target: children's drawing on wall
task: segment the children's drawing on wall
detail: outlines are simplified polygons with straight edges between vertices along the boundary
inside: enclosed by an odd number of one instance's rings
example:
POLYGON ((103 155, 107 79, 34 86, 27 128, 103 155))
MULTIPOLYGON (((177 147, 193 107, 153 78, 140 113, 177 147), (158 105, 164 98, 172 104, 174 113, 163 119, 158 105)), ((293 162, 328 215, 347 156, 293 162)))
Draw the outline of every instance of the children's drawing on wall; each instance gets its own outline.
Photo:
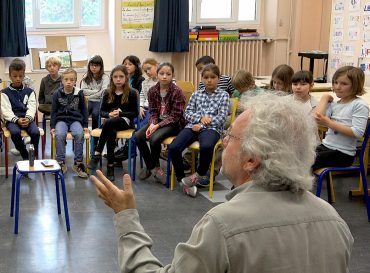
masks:
POLYGON ((348 26, 351 27, 359 27, 360 17, 358 14, 350 14, 348 20, 348 26))
POLYGON ((342 0, 336 0, 334 6, 334 12, 337 13, 342 13, 344 10, 344 1, 342 0))
POLYGON ((359 40, 360 32, 360 30, 355 28, 351 28, 350 30, 349 28, 348 34, 349 40, 354 41, 355 41, 359 40))
POLYGON ((370 15, 364 15, 363 18, 363 28, 366 29, 370 29, 370 15))
POLYGON ((355 47, 353 43, 346 43, 348 44, 343 44, 343 55, 348 56, 354 56, 355 51, 355 47))
POLYGON ((334 16, 334 27, 337 28, 343 28, 343 23, 344 19, 342 15, 338 15, 334 16))
POLYGON ((370 31, 364 31, 363 34, 363 38, 364 42, 370 42, 370 31))
POLYGON ((338 42, 333 42, 332 45, 332 54, 341 54, 342 52, 342 45, 343 47, 342 43, 338 42))
POLYGON ((361 49, 360 55, 363 59, 364 58, 370 57, 370 42, 366 42, 362 44, 361 49))
POLYGON ((338 56, 334 56, 331 60, 330 63, 330 67, 333 69, 337 70, 340 66, 341 60, 338 56))
POLYGON ((343 30, 339 29, 335 29, 333 32, 333 40, 336 41, 342 41, 343 39, 343 30))
POLYGON ((365 74, 370 74, 370 61, 369 59, 359 58, 359 66, 362 71, 364 71, 365 74))
POLYGON ((364 6, 364 12, 370 12, 370 2, 367 2, 364 6))
POLYGON ((349 10, 352 11, 359 11, 360 9, 360 0, 350 0, 349 3, 349 10))

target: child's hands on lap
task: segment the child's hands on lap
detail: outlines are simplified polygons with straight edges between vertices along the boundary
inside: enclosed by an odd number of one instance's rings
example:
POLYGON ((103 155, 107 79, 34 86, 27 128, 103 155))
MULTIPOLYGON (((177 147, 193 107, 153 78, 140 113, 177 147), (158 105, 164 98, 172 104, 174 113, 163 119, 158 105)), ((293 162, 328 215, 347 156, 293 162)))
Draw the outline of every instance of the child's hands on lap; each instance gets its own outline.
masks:
POLYGON ((29 124, 29 119, 27 118, 19 118, 18 121, 17 120, 19 126, 23 128, 27 128, 29 124))
POLYGON ((146 131, 146 138, 149 139, 150 137, 158 128, 159 127, 158 124, 150 124, 147 130, 146 131))
POLYGON ((212 118, 207 116, 205 116, 201 118, 201 124, 208 126, 207 125, 211 124, 212 120, 212 118))
POLYGON ((140 119, 143 119, 145 115, 144 108, 142 107, 140 107, 140 119))
POLYGON ((115 109, 117 110, 113 110, 113 111, 109 113, 109 117, 111 118, 115 117, 119 117, 119 110, 115 109))
POLYGON ((192 130, 195 132, 199 132, 201 129, 201 124, 196 124, 192 126, 192 130))

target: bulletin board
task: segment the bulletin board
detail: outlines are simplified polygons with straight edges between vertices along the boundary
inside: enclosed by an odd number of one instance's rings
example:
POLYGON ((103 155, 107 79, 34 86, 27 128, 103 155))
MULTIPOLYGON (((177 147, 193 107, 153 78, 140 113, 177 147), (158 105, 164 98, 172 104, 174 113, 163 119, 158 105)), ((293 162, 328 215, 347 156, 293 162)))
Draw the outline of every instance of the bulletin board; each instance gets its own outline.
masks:
MULTIPOLYGON (((41 69, 41 67, 43 67, 40 63, 39 52, 42 51, 68 51, 67 38, 66 36, 46 36, 46 48, 31 48, 32 59, 32 63, 33 69, 41 69)), ((84 60, 82 61, 72 61, 72 67, 75 68, 84 68, 87 66, 88 60, 84 60)))
POLYGON ((370 1, 366 0, 333 0, 332 5, 331 28, 329 50, 329 57, 328 80, 330 81, 335 71, 342 66, 349 65, 359 67, 364 71, 366 78, 365 85, 370 85, 370 1))

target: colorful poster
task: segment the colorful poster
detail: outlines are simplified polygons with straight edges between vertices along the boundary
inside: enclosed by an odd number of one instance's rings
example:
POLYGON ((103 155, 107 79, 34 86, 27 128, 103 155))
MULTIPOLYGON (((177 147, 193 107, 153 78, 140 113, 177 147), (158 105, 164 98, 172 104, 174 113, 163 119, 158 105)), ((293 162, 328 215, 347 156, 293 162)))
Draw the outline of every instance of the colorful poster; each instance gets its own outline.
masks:
POLYGON ((153 21, 154 15, 154 0, 147 1, 141 0, 132 1, 128 0, 122 0, 121 7, 122 5, 122 18, 121 25, 123 33, 123 37, 126 39, 150 39, 152 32, 153 21))

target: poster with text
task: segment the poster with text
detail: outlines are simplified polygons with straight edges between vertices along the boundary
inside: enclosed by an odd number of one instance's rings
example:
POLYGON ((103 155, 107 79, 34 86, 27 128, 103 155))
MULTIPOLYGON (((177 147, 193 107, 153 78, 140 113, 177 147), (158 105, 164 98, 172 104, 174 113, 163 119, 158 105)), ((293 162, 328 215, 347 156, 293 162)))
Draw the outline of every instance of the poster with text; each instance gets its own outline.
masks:
POLYGON ((121 7, 122 17, 121 24, 124 39, 150 39, 152 31, 154 14, 154 0, 150 1, 136 0, 137 1, 122 0, 121 7))

